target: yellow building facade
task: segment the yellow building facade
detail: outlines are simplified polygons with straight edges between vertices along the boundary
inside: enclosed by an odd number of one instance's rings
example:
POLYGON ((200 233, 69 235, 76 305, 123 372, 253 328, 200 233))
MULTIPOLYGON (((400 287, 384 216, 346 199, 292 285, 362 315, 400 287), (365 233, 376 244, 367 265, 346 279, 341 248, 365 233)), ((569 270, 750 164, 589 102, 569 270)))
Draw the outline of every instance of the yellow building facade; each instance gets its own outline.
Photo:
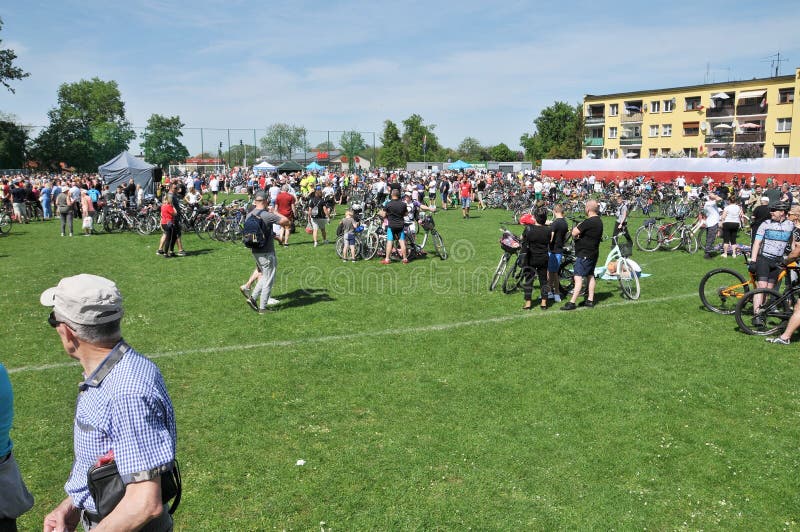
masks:
POLYGON ((793 75, 682 87, 602 95, 585 95, 584 102, 585 137, 582 157, 597 159, 677 157, 724 157, 730 148, 744 146, 756 151, 760 150, 765 158, 800 157, 800 126, 793 128, 793 121, 800 113, 798 90, 800 86, 800 67, 793 75))

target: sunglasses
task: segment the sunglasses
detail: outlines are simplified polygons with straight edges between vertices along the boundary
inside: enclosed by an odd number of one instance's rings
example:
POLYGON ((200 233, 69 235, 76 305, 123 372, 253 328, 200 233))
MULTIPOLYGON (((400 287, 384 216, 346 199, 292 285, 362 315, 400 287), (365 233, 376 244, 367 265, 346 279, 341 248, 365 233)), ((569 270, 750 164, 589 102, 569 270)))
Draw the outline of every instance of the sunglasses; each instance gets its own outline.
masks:
POLYGON ((64 322, 62 322, 57 320, 55 317, 54 311, 51 311, 51 312, 48 317, 48 323, 51 327, 55 328, 60 324, 64 322))

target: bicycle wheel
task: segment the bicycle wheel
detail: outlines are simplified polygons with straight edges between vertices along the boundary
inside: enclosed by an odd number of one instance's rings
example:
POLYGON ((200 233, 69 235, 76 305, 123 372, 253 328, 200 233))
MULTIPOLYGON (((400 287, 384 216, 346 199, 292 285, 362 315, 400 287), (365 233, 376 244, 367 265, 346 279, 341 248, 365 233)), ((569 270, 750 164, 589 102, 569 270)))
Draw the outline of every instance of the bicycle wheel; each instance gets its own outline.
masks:
POLYGON ((628 299, 635 300, 639 299, 640 293, 640 286, 638 274, 633 268, 628 260, 624 258, 618 260, 617 269, 617 273, 621 289, 623 293, 628 299))
POLYGON ((344 252, 344 247, 345 237, 341 236, 337 238, 335 246, 336 250, 336 252, 339 258, 344 260, 345 259, 344 252))
POLYGON ((0 216, 0 234, 6 235, 11 231, 13 223, 11 218, 7 213, 2 213, 0 216))
POLYGON ((561 297, 566 297, 574 287, 574 274, 573 270, 574 266, 574 259, 568 260, 561 264, 558 271, 560 292, 561 297))
POLYGON ((751 335, 772 335, 784 329, 792 312, 788 300, 782 297, 780 293, 772 289, 761 288, 747 292, 737 304, 734 315, 740 330, 751 335), (754 313, 754 307, 753 300, 759 296, 762 300, 757 312, 754 313))
POLYGON ((704 307, 713 312, 726 315, 734 314, 737 302, 750 290, 750 283, 739 272, 729 269, 721 268, 710 271, 704 275, 699 284, 699 296, 704 307))
POLYGON ((502 285, 502 291, 506 294, 510 294, 516 291, 521 286, 522 282, 523 269, 518 258, 518 257, 506 272, 502 285))
POLYGON ((360 238, 361 242, 361 257, 365 260, 369 260, 373 258, 376 254, 378 250, 379 244, 378 240, 378 235, 374 233, 366 233, 360 238))
POLYGON ((434 247, 438 255, 441 260, 446 260, 448 256, 443 240, 441 236, 437 231, 433 231, 432 234, 434 247))
POLYGON ((681 240, 681 247, 690 254, 694 254, 698 250, 699 246, 696 236, 692 232, 690 228, 683 229, 681 240))
POLYGON ((499 281, 505 272, 511 255, 509 253, 505 252, 501 257, 490 284, 489 289, 491 292, 495 289, 499 281))
POLYGON ((642 226, 636 231, 635 236, 636 245, 640 250, 648 252, 655 252, 659 247, 659 238, 657 225, 653 224, 648 226, 642 226))
POLYGON ((670 251, 675 251, 680 247, 682 243, 682 239, 680 231, 675 229, 670 229, 664 237, 660 245, 664 249, 670 251))

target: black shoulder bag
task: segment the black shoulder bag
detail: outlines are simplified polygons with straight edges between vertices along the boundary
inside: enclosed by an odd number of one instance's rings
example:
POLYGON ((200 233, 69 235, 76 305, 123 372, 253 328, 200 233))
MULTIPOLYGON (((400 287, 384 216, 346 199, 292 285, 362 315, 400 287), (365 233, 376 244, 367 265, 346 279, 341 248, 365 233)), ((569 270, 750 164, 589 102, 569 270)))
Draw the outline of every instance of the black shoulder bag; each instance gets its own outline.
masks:
MULTIPOLYGON (((122 499, 125 493, 125 486, 118 471, 117 463, 113 459, 110 463, 92 466, 88 472, 88 489, 95 502, 97 514, 101 520, 110 514, 122 499)), ((161 482, 162 504, 173 500, 168 511, 172 515, 180 503, 182 491, 182 483, 177 460, 174 460, 172 469, 160 475, 161 482)))

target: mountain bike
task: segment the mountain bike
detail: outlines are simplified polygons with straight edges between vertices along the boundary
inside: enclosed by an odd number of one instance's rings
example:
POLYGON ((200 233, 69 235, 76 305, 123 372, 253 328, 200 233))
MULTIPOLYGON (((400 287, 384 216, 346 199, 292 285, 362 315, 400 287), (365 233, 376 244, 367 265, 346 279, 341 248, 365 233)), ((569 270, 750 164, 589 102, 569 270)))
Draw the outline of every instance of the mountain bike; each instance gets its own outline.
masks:
POLYGON ((691 254, 695 253, 699 246, 691 226, 687 225, 683 216, 678 216, 674 222, 659 225, 658 221, 663 220, 663 217, 648 218, 635 234, 636 245, 641 251, 652 252, 660 248, 672 251, 682 248, 691 254))
MULTIPOLYGON (((747 277, 734 270, 726 268, 718 268, 705 273, 699 284, 699 296, 704 307, 713 312, 725 315, 731 315, 735 313, 737 303, 749 292, 757 288, 755 275, 749 272, 747 277)), ((789 271, 797 267, 797 263, 793 262, 779 273, 776 283, 777 288, 783 280, 789 271)), ((745 264, 749 263, 749 257, 743 254, 745 264)))
POLYGON ((7 213, 3 211, 4 212, 0 212, 0 235, 4 235, 8 234, 11 230, 13 225, 12 217, 7 213))
POLYGON ((744 332, 751 335, 770 335, 781 332, 785 329, 794 307, 800 294, 800 286, 794 284, 782 294, 776 290, 767 288, 759 288, 748 292, 738 301, 734 315, 738 326, 744 332), (754 298, 760 298, 761 302, 756 311, 754 303, 754 298))

